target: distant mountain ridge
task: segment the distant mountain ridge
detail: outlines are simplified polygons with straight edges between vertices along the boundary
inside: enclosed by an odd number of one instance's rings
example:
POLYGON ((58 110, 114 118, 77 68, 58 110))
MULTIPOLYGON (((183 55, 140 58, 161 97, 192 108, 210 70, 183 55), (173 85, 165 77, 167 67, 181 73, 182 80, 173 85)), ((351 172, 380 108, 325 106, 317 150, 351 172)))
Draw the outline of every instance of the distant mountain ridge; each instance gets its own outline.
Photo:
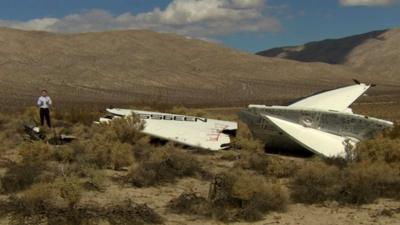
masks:
MULTIPOLYGON (((216 106, 233 105, 244 105, 250 103, 274 103, 284 101, 327 88, 350 83, 352 78, 363 78, 358 74, 344 66, 319 63, 302 63, 284 59, 261 57, 226 48, 218 44, 187 38, 174 34, 158 33, 144 30, 138 31, 116 31, 93 33, 69 34, 61 34, 0 28, 0 105, 17 104, 28 105, 32 103, 41 89, 45 88, 49 90, 56 102, 80 102, 114 104, 146 104, 155 103, 159 104, 210 105, 216 106)), ((393 84, 391 80, 371 80, 383 84, 393 84)))
POLYGON ((369 79, 378 76, 382 79, 386 79, 395 81, 400 79, 400 28, 382 30, 336 39, 330 39, 312 42, 297 46, 275 48, 264 51, 258 52, 257 55, 289 59, 304 62, 322 62, 332 64, 338 64, 348 66, 357 73, 361 73, 369 79))

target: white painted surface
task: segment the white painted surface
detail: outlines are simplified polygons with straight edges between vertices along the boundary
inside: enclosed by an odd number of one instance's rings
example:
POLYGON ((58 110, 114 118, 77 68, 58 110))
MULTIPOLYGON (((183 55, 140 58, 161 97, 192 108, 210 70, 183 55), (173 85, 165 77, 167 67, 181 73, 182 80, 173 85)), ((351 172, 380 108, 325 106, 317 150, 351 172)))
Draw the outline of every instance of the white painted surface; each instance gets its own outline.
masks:
MULTIPOLYGON (((181 115, 146 111, 123 109, 107 109, 108 113, 125 117, 134 114, 140 115, 140 118, 145 121, 144 128, 142 132, 149 135, 183 144, 185 145, 207 149, 216 151, 217 150, 228 148, 230 143, 230 139, 229 135, 223 133, 224 130, 237 130, 238 126, 236 122, 217 120, 205 118, 181 115)), ((108 121, 103 119, 104 122, 108 121)))
POLYGON ((287 121, 276 117, 270 116, 264 116, 278 128, 295 141, 304 147, 315 153, 320 154, 327 157, 332 157, 337 156, 344 157, 346 154, 346 147, 345 143, 348 138, 328 133, 315 129, 302 126, 298 124, 287 121))
POLYGON ((363 83, 336 89, 318 94, 308 97, 290 105, 289 108, 311 108, 325 110, 331 110, 349 113, 352 113, 348 108, 352 103, 367 91, 371 86, 366 84, 363 83))

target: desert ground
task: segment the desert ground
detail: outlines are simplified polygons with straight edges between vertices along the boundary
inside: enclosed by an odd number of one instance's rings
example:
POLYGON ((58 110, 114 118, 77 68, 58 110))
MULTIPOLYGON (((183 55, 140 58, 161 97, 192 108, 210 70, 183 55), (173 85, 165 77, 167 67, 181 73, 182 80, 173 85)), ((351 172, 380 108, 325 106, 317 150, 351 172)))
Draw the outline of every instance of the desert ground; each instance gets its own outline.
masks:
MULTIPOLYGON (((21 127, 24 121, 35 118, 37 112, 33 107, 18 113, 3 112, 0 121, 2 143, 0 165, 1 193, 0 197, 1 217, 0 224, 232 224, 365 224, 397 224, 400 219, 400 203, 399 199, 400 181, 398 162, 400 158, 398 128, 393 131, 362 144, 360 156, 355 162, 331 161, 316 157, 308 158, 270 154, 257 140, 253 140, 246 126, 242 123, 232 149, 227 151, 210 152, 188 148, 170 143, 164 144, 150 141, 148 137, 139 134, 137 130, 118 124, 107 127, 95 127, 90 123, 102 114, 95 110, 77 111, 67 107, 54 113, 55 132, 65 132, 79 136, 81 140, 62 146, 51 146, 40 141, 28 141, 21 127), (222 176, 226 183, 233 183, 233 187, 224 187, 216 195, 230 196, 221 203, 213 200, 212 191, 217 178, 222 176), (330 190, 336 185, 341 186, 337 192, 330 190), (258 186, 266 187, 265 194, 258 186), (335 179, 336 173, 342 174, 335 179)), ((399 104, 388 101, 379 103, 362 102, 352 106, 355 112, 394 121, 400 121, 399 104)), ((172 112, 235 120, 239 107, 191 109, 179 107, 162 109, 172 112)))

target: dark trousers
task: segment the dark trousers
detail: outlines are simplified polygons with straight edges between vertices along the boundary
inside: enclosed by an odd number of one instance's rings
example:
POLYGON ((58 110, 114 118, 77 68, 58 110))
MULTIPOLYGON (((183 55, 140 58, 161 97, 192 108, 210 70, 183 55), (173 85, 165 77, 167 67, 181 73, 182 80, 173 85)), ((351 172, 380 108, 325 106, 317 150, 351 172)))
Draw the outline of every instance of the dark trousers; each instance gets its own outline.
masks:
POLYGON ((46 120, 47 126, 50 127, 51 127, 50 114, 50 110, 47 108, 40 108, 40 118, 41 126, 45 125, 44 124, 44 120, 46 120))

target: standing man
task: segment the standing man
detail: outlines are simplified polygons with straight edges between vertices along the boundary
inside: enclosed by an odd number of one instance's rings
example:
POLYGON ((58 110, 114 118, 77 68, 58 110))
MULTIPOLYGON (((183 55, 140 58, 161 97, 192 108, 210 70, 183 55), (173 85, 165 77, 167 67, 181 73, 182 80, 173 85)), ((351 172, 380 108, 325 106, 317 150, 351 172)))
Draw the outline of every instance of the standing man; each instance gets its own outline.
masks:
POLYGON ((44 120, 46 120, 47 125, 50 129, 51 128, 50 113, 50 108, 52 104, 52 101, 48 94, 47 90, 43 90, 41 91, 41 95, 38 99, 37 104, 40 109, 40 116, 41 126, 44 126, 44 120))

